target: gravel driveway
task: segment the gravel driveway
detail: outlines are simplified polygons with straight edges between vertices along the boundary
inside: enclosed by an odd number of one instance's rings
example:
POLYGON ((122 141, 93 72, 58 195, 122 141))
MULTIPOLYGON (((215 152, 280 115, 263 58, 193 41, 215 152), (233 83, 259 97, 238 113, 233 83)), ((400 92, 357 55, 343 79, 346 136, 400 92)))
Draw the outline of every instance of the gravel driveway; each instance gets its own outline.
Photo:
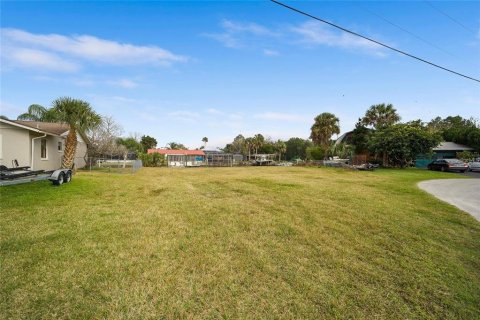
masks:
POLYGON ((441 200, 451 204, 459 208, 460 209, 469 213, 479 221, 480 221, 480 179, 444 179, 440 180, 433 180, 423 181, 418 184, 419 188, 433 195, 441 200))

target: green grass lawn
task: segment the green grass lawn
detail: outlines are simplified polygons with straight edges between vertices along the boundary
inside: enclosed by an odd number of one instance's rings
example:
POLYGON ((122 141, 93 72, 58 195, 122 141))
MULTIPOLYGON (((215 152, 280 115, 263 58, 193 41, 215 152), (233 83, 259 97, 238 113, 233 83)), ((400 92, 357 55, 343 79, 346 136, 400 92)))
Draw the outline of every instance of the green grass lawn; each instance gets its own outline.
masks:
POLYGON ((196 319, 221 318, 260 319, 296 318, 302 319, 480 319, 480 223, 467 214, 434 198, 416 187, 417 182, 425 179, 455 177, 456 175, 414 170, 379 170, 372 172, 356 172, 339 169, 284 167, 246 167, 185 169, 143 168, 135 174, 111 174, 99 172, 83 172, 76 175, 72 183, 59 187, 43 182, 1 188, 1 275, 0 318, 9 319, 196 319))

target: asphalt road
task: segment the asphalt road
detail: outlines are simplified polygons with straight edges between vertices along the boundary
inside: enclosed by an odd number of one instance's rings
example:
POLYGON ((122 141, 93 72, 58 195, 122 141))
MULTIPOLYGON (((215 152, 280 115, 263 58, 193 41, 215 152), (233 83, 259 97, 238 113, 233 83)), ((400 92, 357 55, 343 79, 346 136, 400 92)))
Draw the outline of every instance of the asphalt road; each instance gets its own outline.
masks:
MULTIPOLYGON (((433 195, 441 200, 451 204, 459 208, 460 209, 469 213, 479 221, 480 221, 480 180, 476 179, 442 179, 440 180, 433 180, 423 181, 418 184, 419 188, 433 195)), ((479 174, 475 172, 474 174, 479 176, 479 174)))

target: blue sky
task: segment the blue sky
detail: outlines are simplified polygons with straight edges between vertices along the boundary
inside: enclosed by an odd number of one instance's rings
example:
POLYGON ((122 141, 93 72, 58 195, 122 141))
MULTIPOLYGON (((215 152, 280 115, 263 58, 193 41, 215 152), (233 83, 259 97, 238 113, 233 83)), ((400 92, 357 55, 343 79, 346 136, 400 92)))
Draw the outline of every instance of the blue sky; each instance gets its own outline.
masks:
MULTIPOLYGON (((307 137, 315 115, 324 112, 332 112, 340 118, 342 132, 350 130, 370 105, 384 102, 394 104, 404 121, 419 119, 427 121, 436 116, 460 115, 464 117, 480 117, 480 84, 434 68, 308 19, 267 1, 229 2, 180 1, 174 2, 152 1, 145 2, 1 1, 1 113, 13 119, 34 103, 49 106, 57 97, 68 96, 86 100, 102 115, 111 115, 123 127, 125 136, 135 132, 156 137, 160 147, 171 141, 181 142, 192 148, 202 146, 201 137, 208 136, 210 147, 222 147, 240 133, 247 135, 261 133, 272 138, 307 137)), ((373 2, 322 1, 314 2, 288 1, 286 3, 454 70, 480 79, 480 2, 377 1, 373 2)))

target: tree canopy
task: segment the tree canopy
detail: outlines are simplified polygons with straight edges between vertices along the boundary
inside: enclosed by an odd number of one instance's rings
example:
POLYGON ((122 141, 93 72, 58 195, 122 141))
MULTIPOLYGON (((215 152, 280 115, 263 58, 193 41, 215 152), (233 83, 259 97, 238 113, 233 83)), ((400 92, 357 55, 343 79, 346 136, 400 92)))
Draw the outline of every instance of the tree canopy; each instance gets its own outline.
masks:
POLYGON ((373 105, 366 111, 365 115, 361 120, 362 124, 366 126, 371 126, 376 129, 381 129, 394 124, 400 121, 400 117, 397 113, 397 111, 392 104, 387 104, 383 103, 381 104, 373 105))
POLYGON ((340 133, 339 120, 335 115, 331 113, 325 112, 315 117, 315 121, 311 128, 311 133, 310 137, 315 145, 321 146, 326 150, 330 144, 332 135, 340 133))
POLYGON ((175 150, 184 150, 188 149, 184 144, 175 142, 171 142, 166 145, 167 150, 168 149, 175 150))
POLYGON ((396 124, 376 131, 372 135, 369 143, 372 152, 386 154, 388 163, 393 166, 404 167, 412 163, 415 158, 420 154, 427 154, 431 152, 432 148, 438 145, 440 138, 437 134, 431 132, 421 125, 409 123, 402 124, 396 124))
POLYGON ((88 102, 81 100, 68 97, 63 97, 55 100, 53 103, 53 107, 46 112, 56 122, 61 122, 69 124, 69 132, 67 136, 64 153, 62 161, 62 167, 67 168, 72 168, 75 156, 77 143, 77 131, 86 132, 91 129, 97 127, 101 124, 102 120, 101 116, 94 111, 88 102))
POLYGON ((146 153, 149 150, 147 149, 152 149, 156 147, 157 145, 157 141, 156 139, 152 137, 147 135, 143 135, 140 140, 140 143, 142 147, 142 151, 146 153))

